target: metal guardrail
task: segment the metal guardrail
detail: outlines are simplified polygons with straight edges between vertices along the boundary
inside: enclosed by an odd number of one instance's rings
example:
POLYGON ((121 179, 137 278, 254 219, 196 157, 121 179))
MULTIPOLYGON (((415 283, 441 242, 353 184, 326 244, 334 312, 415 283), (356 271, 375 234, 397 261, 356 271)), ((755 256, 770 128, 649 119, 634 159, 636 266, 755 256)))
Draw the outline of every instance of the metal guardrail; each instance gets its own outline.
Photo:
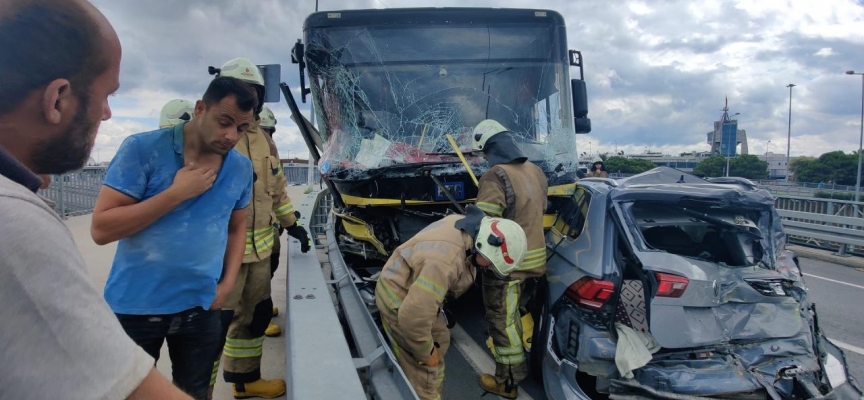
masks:
MULTIPOLYGON (((355 368, 352 355, 334 306, 329 287, 321 270, 317 251, 302 254, 297 240, 289 239, 286 297, 286 380, 289 399, 365 399, 363 386, 355 368)), ((322 246, 322 225, 321 204, 326 207, 328 195, 324 192, 314 192, 294 201, 295 207, 302 215, 301 223, 309 227, 317 249, 322 246)))
POLYGON ((39 194, 55 202, 55 212, 63 218, 91 213, 93 209, 104 178, 105 167, 86 167, 81 170, 60 175, 52 175, 52 181, 48 188, 40 190, 39 194))
MULTIPOLYGON (((308 165, 294 165, 292 166, 283 166, 286 178, 289 185, 304 184, 308 183, 308 165)), ((313 182, 320 185, 322 183, 319 168, 313 168, 313 182)))
POLYGON ((775 207, 783 219, 784 230, 789 241, 794 243, 837 251, 841 255, 845 255, 849 252, 860 253, 864 247, 864 214, 864 203, 858 203, 851 201, 808 197, 802 196, 777 196, 775 200, 775 207))
POLYGON ((804 244, 823 248, 836 249, 839 255, 847 255, 847 248, 851 248, 853 252, 855 248, 864 248, 864 218, 850 217, 785 210, 778 210, 779 215, 783 218, 784 231, 793 243, 797 237, 804 244))
POLYGON ((350 330, 355 351, 354 363, 364 383, 369 398, 384 399, 417 399, 417 395, 398 364, 393 353, 369 311, 356 285, 364 283, 344 261, 336 241, 335 224, 335 217, 331 212, 326 227, 327 253, 332 272, 333 279, 343 316, 350 330))
MULTIPOLYGON (((52 182, 48 188, 40 190, 39 194, 55 203, 55 212, 63 218, 92 213, 96 199, 101 189, 107 167, 101 166, 99 167, 86 167, 80 170, 60 175, 52 175, 52 182)), ((296 166, 284 166, 284 171, 289 185, 308 184, 308 166, 294 165, 296 166)), ((321 175, 317 168, 314 168, 313 180, 315 184, 321 185, 321 175)))
POLYGON ((318 260, 313 253, 301 254, 297 243, 292 240, 289 261, 293 267, 287 269, 287 327, 286 340, 288 397, 300 399, 324 398, 355 399, 417 399, 416 395, 368 310, 355 284, 363 283, 344 262, 336 242, 334 218, 330 212, 333 201, 327 189, 307 195, 299 202, 295 201, 295 207, 304 217, 300 222, 308 226, 317 251, 318 260), (330 286, 334 288, 338 304, 335 308, 330 286), (340 314, 350 333, 349 338, 340 321, 340 314), (321 268, 313 268, 310 264, 320 262, 321 268))

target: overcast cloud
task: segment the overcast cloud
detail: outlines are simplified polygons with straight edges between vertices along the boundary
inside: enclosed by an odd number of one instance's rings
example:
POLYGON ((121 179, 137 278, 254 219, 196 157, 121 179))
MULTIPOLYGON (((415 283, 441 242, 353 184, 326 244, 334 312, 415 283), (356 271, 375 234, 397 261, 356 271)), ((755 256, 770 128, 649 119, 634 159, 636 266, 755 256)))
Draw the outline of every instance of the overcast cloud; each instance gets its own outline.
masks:
MULTIPOLYGON (((852 0, 792 1, 659 1, 547 0, 541 8, 559 11, 567 21, 568 47, 583 52, 593 133, 579 136, 580 152, 622 150, 633 154, 649 149, 674 154, 685 151, 706 151, 705 135, 720 115, 726 96, 732 113, 739 112, 739 128, 747 130, 751 153, 764 153, 769 139, 771 152, 785 153, 789 99, 788 83, 793 82, 791 155, 817 155, 832 150, 854 151, 858 146, 861 106, 861 77, 844 75, 845 70, 864 71, 864 4, 852 0)), ((258 64, 281 63, 283 80, 296 89, 300 85, 296 65, 290 63, 290 47, 301 37, 304 18, 314 10, 315 0, 293 1, 266 0, 248 1, 218 0, 174 1, 92 0, 109 18, 117 30, 123 46, 122 88, 112 100, 114 118, 102 124, 93 157, 107 162, 127 135, 156 128, 161 105, 174 98, 199 99, 211 77, 206 66, 218 66, 233 57, 244 56, 258 64)), ((462 6, 532 8, 538 1, 502 0, 489 1, 439 0, 319 0, 320 10, 397 7, 462 6)), ((308 154, 284 102, 270 105, 279 121, 276 137, 282 158, 308 154)))

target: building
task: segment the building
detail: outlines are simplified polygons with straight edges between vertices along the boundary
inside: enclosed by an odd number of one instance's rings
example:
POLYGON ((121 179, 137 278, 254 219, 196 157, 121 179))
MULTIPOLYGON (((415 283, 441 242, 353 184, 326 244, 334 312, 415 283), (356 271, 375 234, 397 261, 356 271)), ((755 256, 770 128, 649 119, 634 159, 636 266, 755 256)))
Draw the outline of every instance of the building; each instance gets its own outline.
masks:
POLYGON ((738 121, 729 117, 728 110, 728 99, 727 97, 726 104, 722 110, 723 113, 719 121, 714 121, 714 130, 706 134, 707 138, 707 142, 711 147, 711 153, 718 154, 729 157, 733 157, 737 155, 737 146, 741 146, 741 154, 748 154, 748 148, 746 132, 745 130, 738 129, 738 121))
POLYGON ((788 168, 786 155, 769 152, 768 153, 758 156, 760 160, 768 162, 769 179, 785 178, 787 175, 788 168))

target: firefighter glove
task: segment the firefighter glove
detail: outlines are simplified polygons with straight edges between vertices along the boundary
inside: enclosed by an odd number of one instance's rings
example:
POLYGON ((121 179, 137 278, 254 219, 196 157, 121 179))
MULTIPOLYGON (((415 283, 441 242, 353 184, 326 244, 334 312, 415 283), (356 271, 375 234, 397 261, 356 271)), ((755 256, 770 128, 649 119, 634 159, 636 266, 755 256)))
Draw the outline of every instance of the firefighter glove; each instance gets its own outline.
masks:
POLYGON ((300 241, 301 247, 301 252, 306 253, 310 250, 311 246, 311 241, 309 237, 308 232, 300 225, 298 221, 292 226, 287 229, 288 235, 300 241))

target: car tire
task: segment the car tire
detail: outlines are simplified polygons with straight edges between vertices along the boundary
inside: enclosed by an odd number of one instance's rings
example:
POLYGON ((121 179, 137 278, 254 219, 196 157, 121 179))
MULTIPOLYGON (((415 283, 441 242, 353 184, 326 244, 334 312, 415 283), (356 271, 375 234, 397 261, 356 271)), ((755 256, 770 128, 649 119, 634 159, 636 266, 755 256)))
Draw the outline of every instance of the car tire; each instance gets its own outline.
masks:
POLYGON ((529 374, 538 382, 542 384, 543 378, 542 372, 543 360, 545 353, 545 338, 549 331, 549 321, 547 300, 548 286, 545 276, 537 279, 537 285, 532 303, 531 313, 535 323, 534 330, 532 338, 531 351, 529 355, 529 374))

